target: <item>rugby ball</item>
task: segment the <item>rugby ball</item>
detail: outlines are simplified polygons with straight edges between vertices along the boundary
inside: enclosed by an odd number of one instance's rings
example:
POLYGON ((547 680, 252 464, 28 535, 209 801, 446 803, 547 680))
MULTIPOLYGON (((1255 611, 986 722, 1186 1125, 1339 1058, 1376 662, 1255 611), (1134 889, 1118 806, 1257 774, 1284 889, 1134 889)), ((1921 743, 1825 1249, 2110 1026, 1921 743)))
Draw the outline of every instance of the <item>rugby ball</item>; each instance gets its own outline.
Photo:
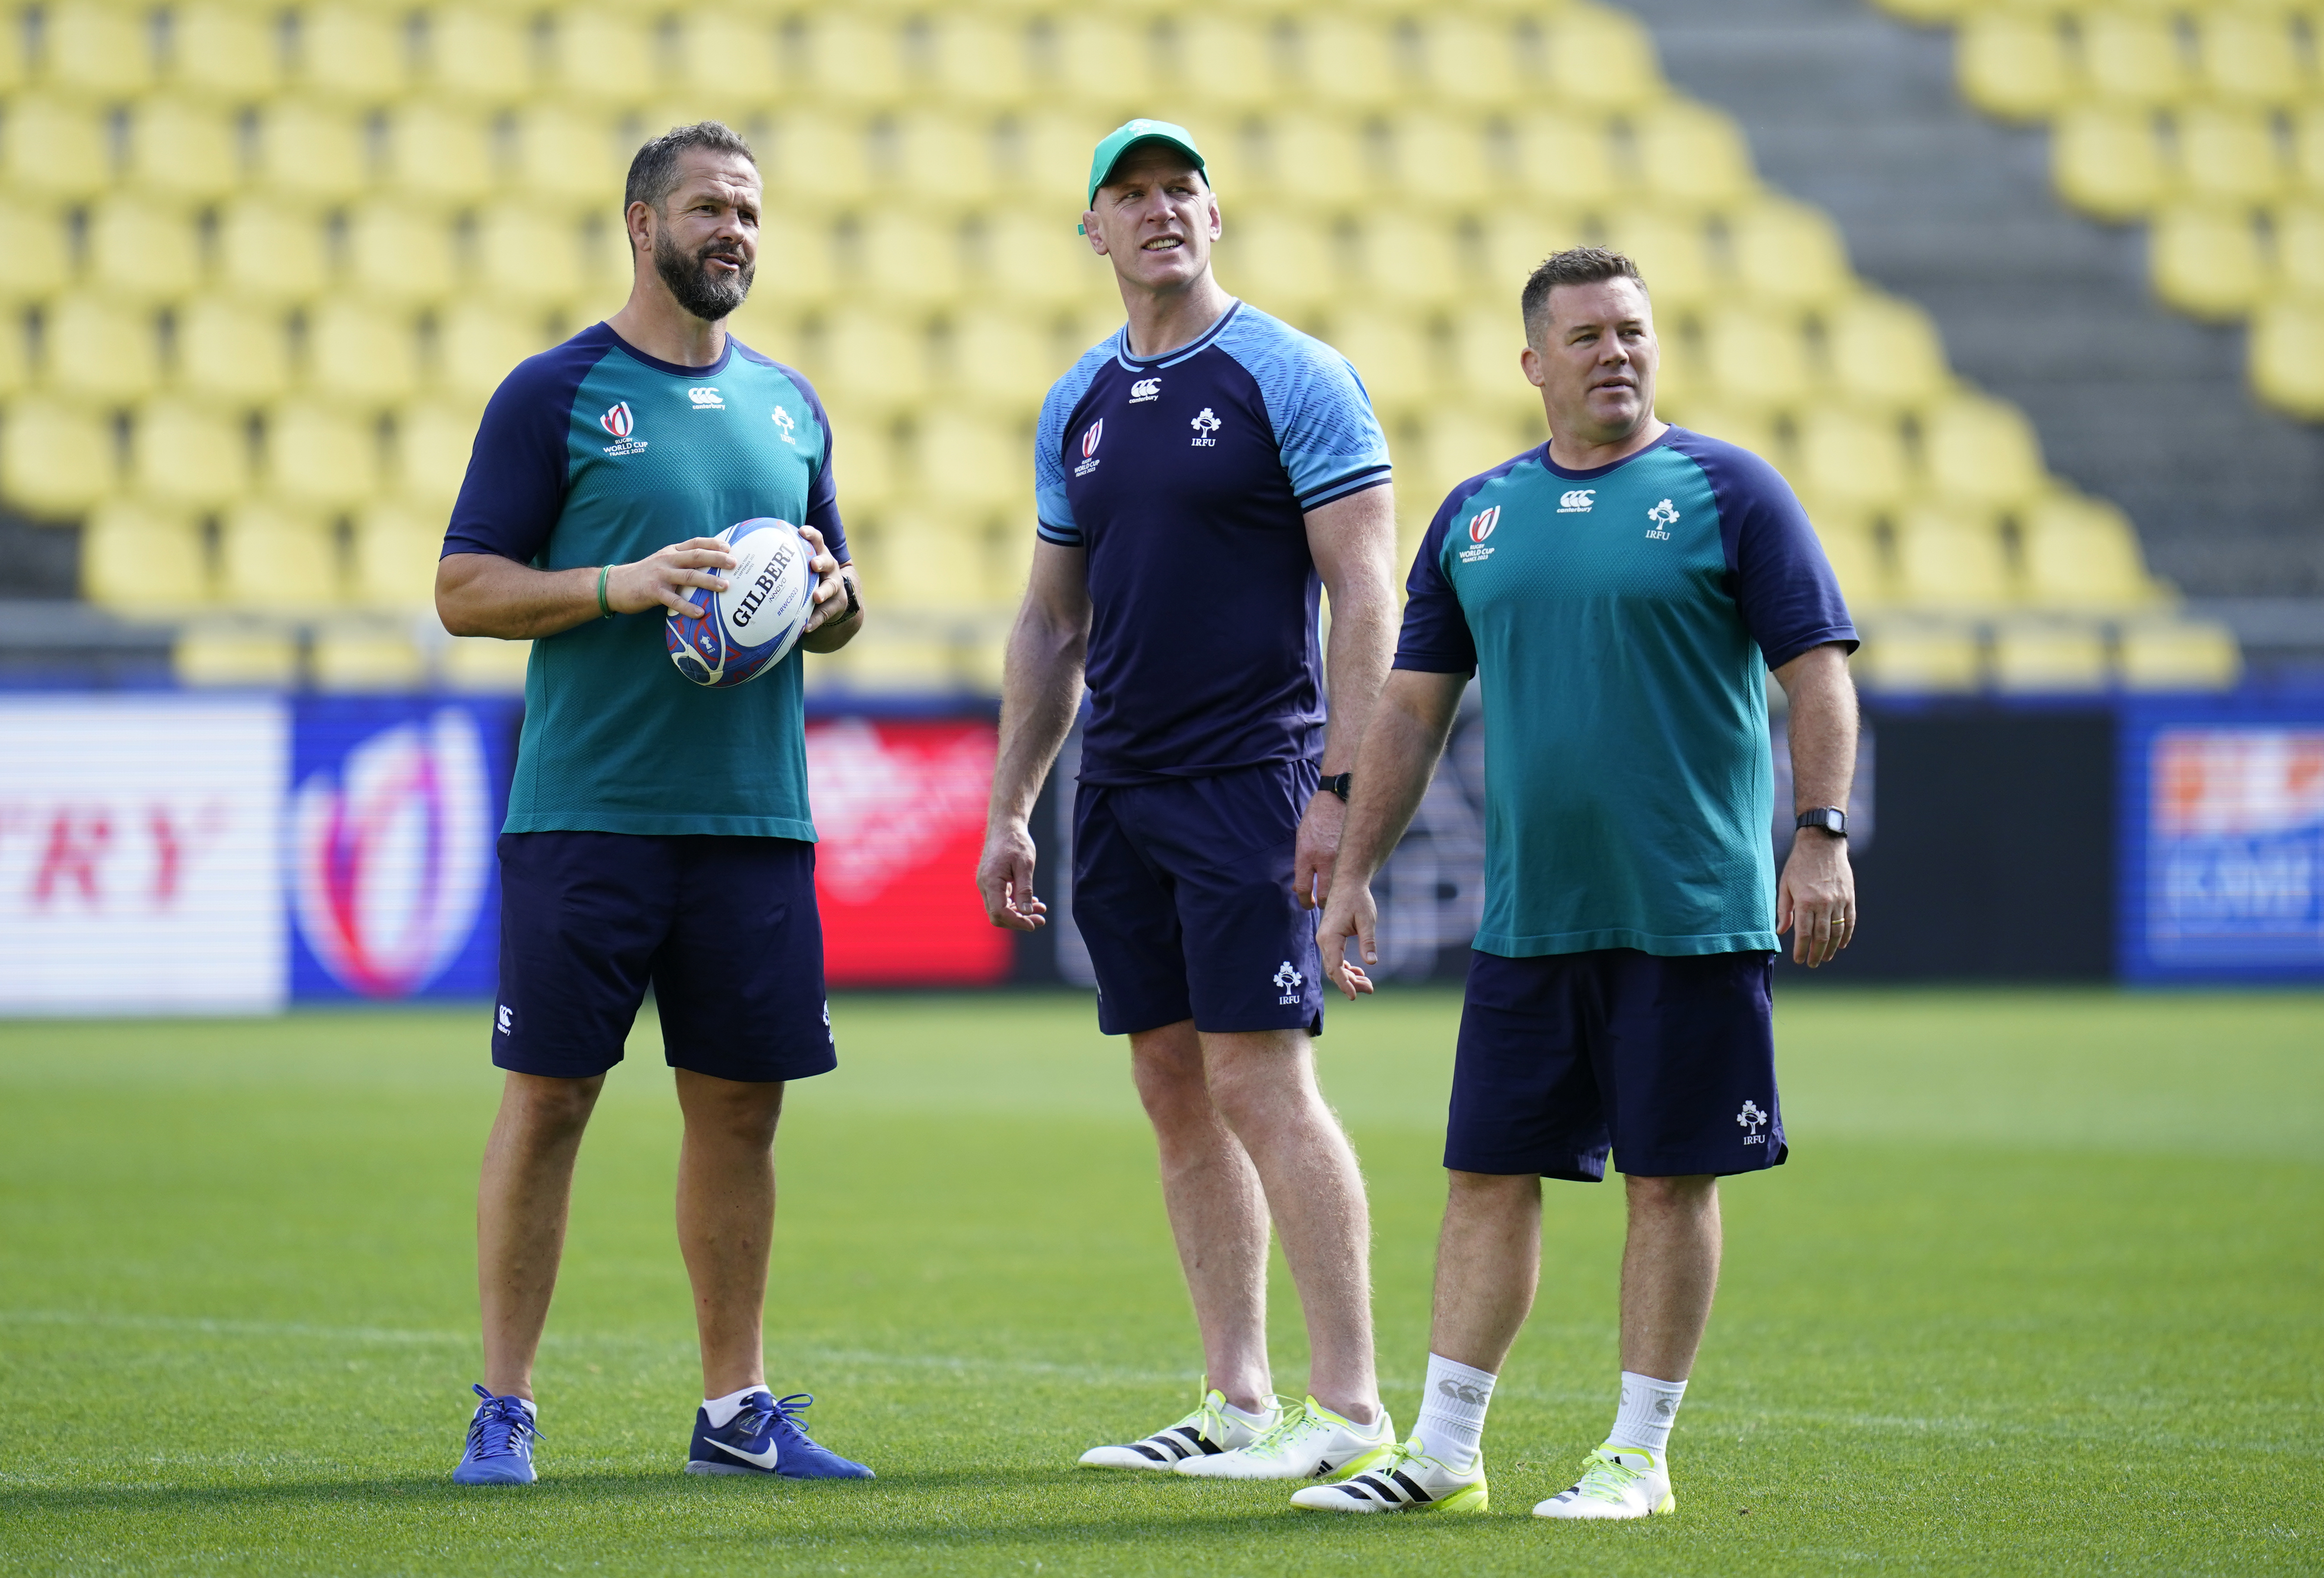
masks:
POLYGON ((687 600, 706 610, 697 618, 671 613, 666 619, 666 645, 673 663, 686 678, 706 687, 731 687, 746 683, 788 656, 812 610, 816 579, 810 566, 811 549, 793 524, 768 517, 739 522, 715 537, 739 561, 735 568, 723 573, 728 590, 691 589, 687 600))

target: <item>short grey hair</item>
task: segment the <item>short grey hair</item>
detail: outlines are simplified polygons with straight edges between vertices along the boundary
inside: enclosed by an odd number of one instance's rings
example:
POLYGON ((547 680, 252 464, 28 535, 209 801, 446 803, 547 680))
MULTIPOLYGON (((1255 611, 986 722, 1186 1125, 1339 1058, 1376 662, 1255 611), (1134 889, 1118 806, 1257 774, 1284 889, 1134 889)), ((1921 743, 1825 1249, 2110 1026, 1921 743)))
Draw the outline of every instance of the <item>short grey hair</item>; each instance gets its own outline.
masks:
POLYGON ((1603 247, 1583 246, 1557 252, 1537 266, 1526 281, 1521 296, 1521 309, 1527 342, 1539 345, 1547 326, 1548 300, 1553 290, 1561 286, 1591 284, 1619 278, 1631 279, 1645 293, 1646 286, 1635 262, 1626 255, 1603 247))
POLYGON ((630 164, 625 185, 624 212, 629 205, 642 201, 659 213, 680 180, 680 162, 687 151, 700 148, 739 156, 756 165, 755 156, 746 141, 729 126, 718 121, 706 121, 675 128, 641 146, 630 164))

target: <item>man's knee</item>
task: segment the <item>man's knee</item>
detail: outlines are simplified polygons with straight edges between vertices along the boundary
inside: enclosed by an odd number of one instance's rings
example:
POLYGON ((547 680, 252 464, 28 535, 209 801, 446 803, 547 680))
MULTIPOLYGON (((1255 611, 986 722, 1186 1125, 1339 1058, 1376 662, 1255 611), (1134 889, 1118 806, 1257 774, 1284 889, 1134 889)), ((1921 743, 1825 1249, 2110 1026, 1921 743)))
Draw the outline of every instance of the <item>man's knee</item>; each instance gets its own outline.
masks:
POLYGON ((1448 1169, 1447 1216, 1463 1220, 1486 1219, 1532 1214, 1539 1206, 1542 1181, 1538 1174, 1487 1174, 1448 1169))
POLYGON ((1158 1122, 1201 1110, 1208 1102, 1202 1044, 1190 1021, 1130 1035, 1133 1081, 1145 1108, 1158 1122))
POLYGON ((505 1075, 503 1106, 505 1116, 530 1133, 546 1140, 567 1135, 585 1128, 605 1081, 603 1074, 582 1078, 554 1078, 511 1071, 505 1075))
POLYGON ((1314 1090, 1307 1054, 1308 1040, 1302 1031, 1213 1034, 1203 1038, 1203 1063, 1209 1100, 1237 1133, 1302 1121, 1321 1098, 1314 1090))
POLYGON ((765 1147, 772 1145, 781 1110, 785 1087, 782 1081, 752 1082, 735 1081, 681 1069, 677 1074, 681 1106, 688 1133, 703 1137, 715 1137, 738 1145, 765 1147))
POLYGON ((1713 1175, 1656 1177, 1625 1175, 1626 1195, 1632 1214, 1649 1214, 1659 1216, 1692 1215, 1702 1211, 1715 1198, 1718 1179, 1713 1175))

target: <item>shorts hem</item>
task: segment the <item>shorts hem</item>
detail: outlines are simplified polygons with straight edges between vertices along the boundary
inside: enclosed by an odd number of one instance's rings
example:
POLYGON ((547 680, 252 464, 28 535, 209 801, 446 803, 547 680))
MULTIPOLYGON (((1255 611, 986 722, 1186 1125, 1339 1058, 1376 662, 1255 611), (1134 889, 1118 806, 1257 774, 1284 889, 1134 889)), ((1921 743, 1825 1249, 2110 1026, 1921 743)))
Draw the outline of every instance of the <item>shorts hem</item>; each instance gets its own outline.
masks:
POLYGON ((1529 936, 1512 936, 1479 932, 1471 945, 1476 951, 1503 958, 1522 959, 1628 949, 1657 957, 1693 957, 1724 953, 1772 953, 1778 950, 1778 938, 1771 931, 1692 935, 1661 935, 1624 929, 1609 929, 1591 931, 1529 936))
POLYGON ((1626 1176, 1652 1177, 1738 1176, 1773 1169, 1784 1164, 1788 1158, 1788 1146, 1780 1144, 1769 1147, 1770 1153, 1761 1161, 1741 1165, 1728 1163, 1707 1163, 1702 1157, 1653 1158, 1625 1166, 1618 1156, 1613 1170, 1626 1176))
POLYGON ((1520 1159, 1508 1156, 1458 1157, 1448 1149, 1443 1161, 1445 1169, 1489 1176, 1534 1176, 1563 1181, 1602 1183, 1608 1167, 1605 1159, 1566 1154, 1520 1159))
POLYGON ((492 1065, 505 1071, 521 1073, 539 1078, 585 1079, 604 1075, 624 1060, 624 1052, 616 1050, 610 1057, 594 1062, 586 1058, 555 1059, 504 1053, 496 1047, 492 1053, 492 1065))
POLYGON ((672 1055, 665 1051, 665 1062, 669 1068, 741 1083, 787 1082, 816 1077, 834 1071, 837 1066, 836 1055, 829 1052, 819 1058, 748 1064, 719 1063, 713 1060, 672 1055))

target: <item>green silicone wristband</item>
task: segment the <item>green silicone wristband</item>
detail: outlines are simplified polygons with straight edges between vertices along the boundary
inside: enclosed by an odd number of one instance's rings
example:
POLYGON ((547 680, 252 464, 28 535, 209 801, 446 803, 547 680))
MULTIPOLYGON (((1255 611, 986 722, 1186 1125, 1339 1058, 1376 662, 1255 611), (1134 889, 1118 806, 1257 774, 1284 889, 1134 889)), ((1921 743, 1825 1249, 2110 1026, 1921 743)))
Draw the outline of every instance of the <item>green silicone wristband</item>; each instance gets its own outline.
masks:
POLYGON ((596 589, 597 601, 602 619, 610 619, 614 616, 607 599, 607 582, 612 565, 608 564, 601 568, 596 589))

